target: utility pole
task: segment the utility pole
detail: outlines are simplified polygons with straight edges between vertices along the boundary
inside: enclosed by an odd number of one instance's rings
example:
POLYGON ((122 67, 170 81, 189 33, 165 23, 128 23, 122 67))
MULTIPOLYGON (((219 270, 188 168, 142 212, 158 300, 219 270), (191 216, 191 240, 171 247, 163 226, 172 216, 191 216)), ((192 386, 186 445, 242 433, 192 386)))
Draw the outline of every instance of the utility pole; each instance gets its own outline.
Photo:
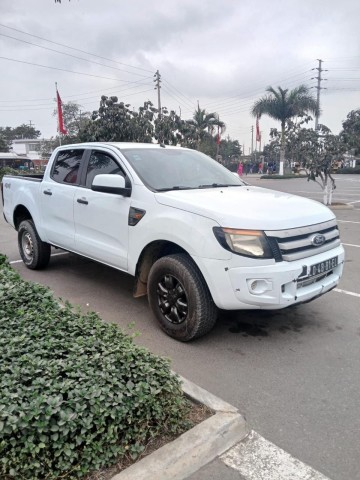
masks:
POLYGON ((161 76, 159 72, 159 70, 158 69, 154 75, 155 79, 154 80, 156 86, 153 88, 158 90, 158 116, 160 119, 162 115, 161 108, 161 100, 160 93, 161 85, 160 87, 161 80, 161 76))
POLYGON ((30 128, 34 125, 34 123, 33 125, 31 120, 29 120, 29 124, 28 124, 30 128))
POLYGON ((316 60, 320 63, 318 63, 318 67, 311 69, 313 70, 317 70, 319 74, 315 77, 310 78, 312 79, 316 79, 317 81, 317 85, 318 86, 312 87, 317 89, 317 110, 315 118, 315 132, 318 128, 318 122, 320 114, 320 90, 325 89, 327 88, 321 87, 321 82, 328 79, 323 79, 321 75, 323 71, 328 71, 323 69, 322 70, 322 66, 323 60, 319 59, 316 60))
MULTIPOLYGON (((155 91, 157 88, 158 100, 158 119, 160 122, 162 117, 161 102, 160 92, 161 86, 160 87, 161 80, 161 76, 159 72, 159 70, 158 69, 154 75, 154 81, 156 86, 154 87, 155 91)), ((160 123, 158 142, 159 144, 163 144, 163 132, 161 126, 161 121, 160 123)))

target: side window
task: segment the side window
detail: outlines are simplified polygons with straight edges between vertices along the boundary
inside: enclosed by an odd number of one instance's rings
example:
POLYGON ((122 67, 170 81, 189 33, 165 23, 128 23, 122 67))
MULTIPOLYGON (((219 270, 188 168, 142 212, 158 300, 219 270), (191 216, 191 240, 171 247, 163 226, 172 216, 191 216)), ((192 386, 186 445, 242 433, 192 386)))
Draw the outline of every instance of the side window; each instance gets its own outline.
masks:
POLYGON ((66 150, 59 152, 56 159, 52 170, 51 177, 55 181, 60 183, 77 184, 79 179, 78 175, 82 157, 84 152, 83 149, 74 149, 70 150, 66 150))
POLYGON ((103 174, 117 174, 125 176, 123 171, 121 168, 111 156, 103 152, 93 151, 91 154, 88 165, 86 177, 86 187, 91 189, 91 185, 96 175, 103 174))

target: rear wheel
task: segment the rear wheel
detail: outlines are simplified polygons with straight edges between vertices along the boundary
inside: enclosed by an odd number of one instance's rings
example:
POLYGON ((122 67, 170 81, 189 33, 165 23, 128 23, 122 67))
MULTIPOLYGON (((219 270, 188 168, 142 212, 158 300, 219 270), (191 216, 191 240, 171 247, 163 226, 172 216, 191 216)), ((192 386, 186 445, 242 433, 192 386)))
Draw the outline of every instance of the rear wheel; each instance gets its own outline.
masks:
POLYGON ((32 269, 41 269, 46 267, 49 262, 51 249, 50 245, 42 241, 39 236, 32 220, 25 220, 20 223, 18 231, 18 245, 20 254, 23 261, 27 268, 32 269))
POLYGON ((181 341, 188 341, 206 334, 213 328, 217 317, 217 310, 207 286, 197 267, 186 254, 175 254, 163 257, 156 261, 151 268, 148 280, 148 297, 150 306, 162 329, 170 336, 181 341))

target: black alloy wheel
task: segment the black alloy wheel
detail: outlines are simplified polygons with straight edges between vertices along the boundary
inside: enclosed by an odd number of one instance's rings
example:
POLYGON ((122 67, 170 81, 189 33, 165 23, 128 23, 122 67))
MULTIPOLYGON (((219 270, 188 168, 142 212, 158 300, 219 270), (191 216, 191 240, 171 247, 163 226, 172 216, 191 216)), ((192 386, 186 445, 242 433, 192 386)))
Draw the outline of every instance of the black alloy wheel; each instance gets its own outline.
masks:
POLYGON ((186 320, 188 313, 188 301, 186 293, 180 281, 172 275, 168 274, 163 276, 158 283, 158 287, 157 291, 158 297, 158 303, 161 311, 166 319, 170 322, 176 324, 180 324, 186 320))
POLYGON ((212 329, 216 321, 217 315, 217 310, 207 285, 199 269, 191 257, 185 253, 178 253, 165 256, 155 261, 151 268, 148 279, 148 298, 150 306, 161 328, 170 336, 178 340, 186 342, 204 335, 212 329))

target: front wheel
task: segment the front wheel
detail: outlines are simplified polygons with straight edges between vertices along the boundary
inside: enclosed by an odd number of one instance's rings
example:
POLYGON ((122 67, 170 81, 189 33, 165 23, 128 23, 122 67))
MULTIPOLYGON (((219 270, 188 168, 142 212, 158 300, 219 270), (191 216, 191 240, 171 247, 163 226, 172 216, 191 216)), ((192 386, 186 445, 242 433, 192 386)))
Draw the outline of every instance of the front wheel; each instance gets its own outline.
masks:
POLYGON ((197 267, 186 254, 175 254, 160 258, 153 265, 150 271, 148 281, 148 297, 150 306, 162 329, 170 336, 178 340, 185 342, 204 335, 212 329, 216 321, 217 315, 217 310, 207 286, 197 267))
POLYGON ((18 231, 18 245, 20 254, 23 261, 27 268, 32 269, 38 269, 45 268, 49 262, 50 258, 51 249, 50 245, 42 241, 39 236, 32 220, 25 220, 20 223, 18 231))

